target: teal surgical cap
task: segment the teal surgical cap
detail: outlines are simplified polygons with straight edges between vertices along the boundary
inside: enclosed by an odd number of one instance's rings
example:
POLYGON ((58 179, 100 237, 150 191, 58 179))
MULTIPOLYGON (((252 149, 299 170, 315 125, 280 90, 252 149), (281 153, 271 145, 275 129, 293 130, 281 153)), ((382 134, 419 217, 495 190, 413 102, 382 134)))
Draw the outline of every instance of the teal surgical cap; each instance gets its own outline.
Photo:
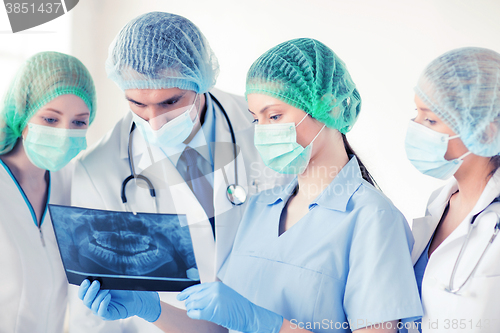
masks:
POLYGON ((442 121, 456 133, 460 135, 460 139, 471 152, 479 156, 490 157, 500 153, 500 54, 489 49, 470 47, 451 50, 434 60, 425 68, 418 81, 415 91, 420 98, 442 121))
POLYGON ((219 72, 218 61, 204 36, 194 24, 185 18, 177 15, 161 12, 152 12, 137 17, 124 26, 110 46, 108 58, 106 62, 106 70, 109 78, 113 80, 122 90, 133 89, 162 89, 175 87, 200 93, 206 92, 214 86, 219 72))
POLYGON ((33 115, 46 104, 61 95, 72 94, 81 98, 89 108, 90 114, 89 122, 92 122, 95 116, 96 100, 94 83, 90 74, 85 66, 76 58, 65 54, 54 52, 43 52, 35 55, 27 60, 19 70, 10 85, 0 110, 0 155, 8 152, 13 148, 25 127, 33 115))
POLYGON ((330 128, 336 129, 343 133, 350 131, 359 114, 361 106, 361 98, 344 63, 332 50, 322 43, 316 40, 307 38, 299 38, 282 43, 272 48, 259 57, 252 65, 247 75, 246 88, 246 95, 254 93, 269 95, 306 112, 330 128))

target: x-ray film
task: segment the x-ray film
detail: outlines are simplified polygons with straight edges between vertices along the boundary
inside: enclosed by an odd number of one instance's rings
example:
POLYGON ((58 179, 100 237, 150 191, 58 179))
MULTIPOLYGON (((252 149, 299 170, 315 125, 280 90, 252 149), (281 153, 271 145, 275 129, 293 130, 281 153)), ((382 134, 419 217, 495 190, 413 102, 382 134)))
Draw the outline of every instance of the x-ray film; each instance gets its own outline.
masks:
POLYGON ((49 205, 49 210, 63 263, 69 283, 79 285, 84 279, 99 280, 103 289, 170 291, 180 291, 192 285, 200 283, 187 219, 185 215, 168 214, 136 213, 100 210, 76 207, 49 205))

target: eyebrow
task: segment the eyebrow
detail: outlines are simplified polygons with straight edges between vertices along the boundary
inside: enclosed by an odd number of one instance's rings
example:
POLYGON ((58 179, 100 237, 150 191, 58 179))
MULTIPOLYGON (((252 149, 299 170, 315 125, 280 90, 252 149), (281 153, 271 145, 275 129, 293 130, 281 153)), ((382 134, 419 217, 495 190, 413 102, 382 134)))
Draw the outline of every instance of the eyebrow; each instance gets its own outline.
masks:
POLYGON ((46 108, 48 109, 45 109, 45 111, 51 111, 56 113, 60 115, 64 114, 62 112, 55 109, 50 108, 46 108))
MULTIPOLYGON (((271 104, 273 105, 268 105, 264 107, 264 108, 259 111, 259 113, 263 113, 264 112, 269 108, 275 106, 279 106, 279 104, 271 104)), ((248 110, 249 112, 255 115, 256 114, 249 109, 248 110)))
MULTIPOLYGON (((183 97, 186 93, 185 91, 184 93, 180 93, 169 98, 165 100, 158 103, 154 103, 157 105, 166 104, 170 104, 179 99, 183 97)), ((133 103, 141 105, 146 105, 142 103, 134 100, 128 96, 126 95, 125 94, 125 98, 129 101, 133 103)))
MULTIPOLYGON (((63 114, 62 112, 52 108, 48 108, 44 110, 46 111, 50 111, 56 113, 60 115, 64 115, 63 114)), ((91 114, 88 112, 84 112, 76 115, 74 116, 86 116, 91 114)))

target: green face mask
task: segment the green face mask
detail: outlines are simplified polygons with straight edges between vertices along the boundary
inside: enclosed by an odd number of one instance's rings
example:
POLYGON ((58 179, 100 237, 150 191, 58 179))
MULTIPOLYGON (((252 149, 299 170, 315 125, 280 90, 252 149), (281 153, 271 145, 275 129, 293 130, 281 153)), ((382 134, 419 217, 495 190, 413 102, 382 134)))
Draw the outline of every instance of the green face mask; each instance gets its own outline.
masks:
POLYGON ((308 146, 304 148, 296 142, 296 129, 303 121, 307 115, 296 125, 292 123, 261 125, 256 125, 255 130, 254 143, 262 158, 266 166, 277 172, 284 174, 302 174, 305 170, 309 162, 311 155, 313 143, 324 128, 325 124, 308 146))
POLYGON ((28 134, 23 141, 23 145, 26 153, 30 161, 39 168, 51 171, 58 171, 67 164, 81 151, 86 149, 87 145, 85 136, 87 129, 62 129, 28 123, 28 134))

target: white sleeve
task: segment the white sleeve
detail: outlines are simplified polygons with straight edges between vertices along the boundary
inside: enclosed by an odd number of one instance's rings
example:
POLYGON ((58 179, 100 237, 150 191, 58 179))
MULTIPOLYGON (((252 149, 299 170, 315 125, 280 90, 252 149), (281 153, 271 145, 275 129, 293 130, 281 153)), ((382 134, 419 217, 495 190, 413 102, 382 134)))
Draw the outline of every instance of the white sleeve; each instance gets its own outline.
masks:
MULTIPOLYGON (((79 286, 70 285, 68 289, 69 317, 69 333, 120 333, 124 332, 121 321, 105 321, 91 312, 78 297, 78 290, 79 286)), ((71 197, 71 205, 81 207, 103 208, 104 204, 86 169, 78 158, 74 162, 74 168, 72 176, 71 197)))

